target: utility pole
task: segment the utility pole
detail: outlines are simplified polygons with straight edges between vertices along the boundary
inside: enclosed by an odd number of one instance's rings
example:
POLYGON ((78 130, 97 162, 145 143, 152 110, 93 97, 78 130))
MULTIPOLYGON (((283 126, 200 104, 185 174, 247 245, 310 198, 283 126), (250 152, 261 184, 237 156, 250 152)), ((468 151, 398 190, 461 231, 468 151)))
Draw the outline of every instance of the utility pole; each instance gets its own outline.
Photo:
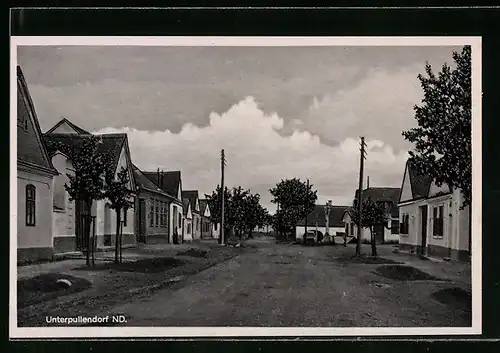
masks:
POLYGON ((305 234, 307 237, 307 230, 308 216, 309 212, 307 212, 308 199, 309 183, 309 179, 307 179, 307 187, 306 191, 305 206, 306 210, 305 225, 305 234))
POLYGON ((221 244, 224 245, 225 243, 224 235, 225 237, 224 226, 225 222, 224 221, 225 216, 224 211, 225 197, 224 176, 224 167, 225 167, 227 162, 226 162, 224 149, 222 149, 221 152, 221 194, 222 192, 221 201, 221 223, 220 236, 221 244))
POLYGON ((365 142, 364 137, 361 137, 360 160, 359 183, 357 202, 358 202, 358 217, 357 236, 356 255, 361 255, 361 244, 362 224, 362 220, 363 188, 363 180, 364 160, 366 159, 366 155, 365 149, 366 145, 365 142))

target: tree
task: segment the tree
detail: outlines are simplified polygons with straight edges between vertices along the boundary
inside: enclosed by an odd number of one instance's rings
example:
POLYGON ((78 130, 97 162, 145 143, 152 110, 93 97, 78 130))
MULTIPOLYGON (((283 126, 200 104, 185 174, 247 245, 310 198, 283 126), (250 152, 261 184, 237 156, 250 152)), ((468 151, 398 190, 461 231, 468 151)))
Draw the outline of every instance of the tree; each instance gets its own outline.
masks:
POLYGON ((246 229, 250 238, 254 229, 258 226, 260 227, 264 225, 266 220, 267 210, 260 205, 260 194, 251 194, 249 193, 245 199, 244 208, 244 221, 246 229))
MULTIPOLYGON (((368 198, 363 201, 362 206, 361 227, 370 229, 371 248, 372 252, 372 256, 377 256, 376 244, 374 235, 373 228, 378 225, 382 225, 385 227, 388 221, 388 218, 386 210, 384 206, 372 201, 371 198, 368 198)), ((352 221, 359 225, 359 215, 358 200, 355 200, 353 207, 349 208, 349 213, 352 221)))
POLYGON ((69 182, 64 185, 65 189, 68 193, 70 201, 75 201, 75 204, 84 204, 87 213, 80 216, 85 220, 84 225, 84 238, 87 245, 86 258, 86 265, 90 267, 90 251, 94 250, 94 244, 90 245, 90 212, 94 200, 100 200, 104 198, 105 185, 104 174, 109 165, 109 158, 103 153, 99 151, 99 145, 101 140, 96 136, 91 135, 75 137, 75 146, 70 146, 58 142, 48 141, 48 144, 51 145, 51 149, 60 151, 67 155, 71 161, 74 169, 74 174, 67 174, 69 182))
MULTIPOLYGON (((205 194, 211 213, 211 222, 222 226, 222 212, 221 214, 222 206, 222 193, 221 186, 217 185, 216 189, 211 195, 205 194)), ((232 223, 232 218, 227 216, 230 214, 227 209, 231 209, 231 205, 232 197, 231 193, 226 186, 224 189, 224 205, 225 209, 224 226, 224 232, 227 234, 226 230, 230 230, 232 223)), ((219 243, 223 242, 222 241, 222 232, 220 237, 219 235, 219 243)))
POLYGON ((106 169, 105 176, 106 185, 104 195, 110 202, 110 208, 115 210, 116 214, 116 225, 115 248, 115 263, 122 262, 122 243, 121 222, 121 215, 122 211, 125 212, 133 205, 130 199, 132 192, 128 187, 129 183, 129 174, 126 168, 122 167, 120 171, 115 175, 115 170, 110 167, 106 169))
POLYGON ((282 180, 275 185, 276 187, 269 190, 273 198, 271 202, 278 204, 279 208, 275 216, 275 225, 280 233, 284 231, 286 232, 291 230, 295 237, 296 225, 301 219, 306 217, 309 213, 313 211, 317 198, 317 191, 312 189, 313 185, 308 185, 297 178, 282 180))
POLYGON ((464 46, 461 53, 453 52, 453 58, 456 66, 453 70, 445 63, 437 76, 433 71, 430 64, 426 63, 425 70, 425 75, 417 75, 425 95, 420 106, 414 105, 415 117, 419 126, 402 132, 406 140, 414 144, 414 151, 410 152, 411 161, 420 174, 432 176, 437 185, 447 184, 451 187, 461 189, 464 199, 461 209, 471 204, 472 161, 471 132, 471 46, 464 46))

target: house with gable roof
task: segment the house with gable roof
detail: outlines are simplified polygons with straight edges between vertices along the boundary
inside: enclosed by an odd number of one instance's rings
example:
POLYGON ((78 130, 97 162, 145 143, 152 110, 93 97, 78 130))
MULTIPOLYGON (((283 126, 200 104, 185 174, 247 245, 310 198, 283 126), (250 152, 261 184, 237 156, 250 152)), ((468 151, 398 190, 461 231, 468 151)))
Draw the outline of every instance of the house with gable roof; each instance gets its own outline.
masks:
MULTIPOLYGON (((383 206, 386 210, 386 215, 387 223, 384 225, 377 225, 373 227, 373 230, 376 243, 394 243, 399 241, 399 216, 398 199, 400 188, 380 187, 371 187, 367 185, 362 194, 363 200, 367 200, 369 198, 376 203, 383 206)), ((345 226, 345 231, 349 237, 357 237, 357 224, 353 222, 349 210, 345 210, 343 218, 345 226)), ((371 242, 370 230, 364 227, 361 231, 361 240, 367 242, 371 242)), ((357 189, 355 192, 353 206, 358 198, 359 191, 357 189)))
POLYGON ((163 242, 170 243, 171 241, 169 225, 171 216, 169 211, 171 207, 172 202, 175 202, 175 197, 169 194, 160 187, 163 183, 164 173, 158 170, 156 174, 156 178, 153 178, 151 172, 149 177, 142 171, 137 166, 133 165, 135 179, 137 187, 137 193, 135 209, 136 227, 136 238, 138 242, 148 243, 157 242, 163 242))
POLYGON ((167 222, 168 240, 169 243, 173 243, 173 235, 177 234, 180 241, 182 240, 183 230, 184 216, 182 196, 182 186, 181 171, 166 171, 162 173, 156 172, 150 172, 146 171, 142 173, 153 182, 157 184, 160 189, 166 194, 169 195, 167 222))
POLYGON ((327 218, 326 205, 315 205, 313 210, 309 213, 307 217, 298 222, 296 228, 296 239, 300 241, 302 240, 306 230, 311 231, 317 230, 323 237, 326 233, 328 227, 328 234, 331 236, 343 236, 345 227, 344 226, 343 217, 344 213, 350 206, 332 205, 330 207, 330 211, 327 218))
POLYGON ((192 221, 193 217, 190 200, 187 198, 183 198, 183 206, 184 222, 183 237, 183 241, 187 242, 191 242, 193 239, 193 230, 192 225, 193 225, 192 221))
POLYGON ((410 159, 406 164, 402 184, 399 195, 400 223, 400 235, 399 246, 400 250, 407 251, 424 255, 449 258, 468 262, 470 251, 470 219, 469 206, 461 210, 460 207, 463 201, 463 197, 459 189, 453 189, 445 184, 438 186, 429 176, 420 174, 412 164, 410 159))
MULTIPOLYGON (((53 164, 59 173, 54 182, 53 210, 54 226, 54 252, 59 254, 78 251, 86 251, 87 243, 84 234, 83 214, 89 214, 95 217, 95 226, 96 244, 98 249, 110 249, 114 248, 116 233, 116 211, 111 209, 109 200, 100 200, 94 201, 91 210, 87 210, 83 202, 70 201, 69 196, 64 187, 65 183, 69 182, 67 175, 75 173, 70 156, 66 155, 64 150, 80 148, 84 140, 91 134, 71 122, 66 118, 64 118, 44 134, 44 139, 53 164), (63 151, 60 146, 65 146, 63 151)), ((135 193, 136 187, 134 173, 131 160, 127 134, 119 133, 112 134, 99 134, 100 139, 99 150, 106 153, 109 157, 116 178, 122 167, 129 171, 129 183, 128 187, 133 193, 130 201, 135 205, 135 193)), ((122 223, 123 247, 136 245, 135 228, 135 211, 133 207, 123 211, 121 217, 122 223)))
POLYGON ((51 260, 54 252, 53 245, 53 228, 52 207, 54 191, 54 178, 59 174, 53 165, 45 145, 33 102, 22 70, 17 65, 17 208, 17 262, 21 263, 39 260, 51 260))
POLYGON ((204 239, 210 239, 214 238, 213 233, 213 229, 214 227, 211 221, 211 217, 210 208, 207 200, 205 199, 200 199, 199 201, 200 205, 201 225, 201 238, 204 239))
POLYGON ((197 240, 201 239, 201 211, 199 199, 198 194, 198 190, 187 190, 182 192, 182 197, 189 199, 191 206, 192 213, 193 217, 192 221, 193 227, 193 232, 192 236, 193 240, 197 240))

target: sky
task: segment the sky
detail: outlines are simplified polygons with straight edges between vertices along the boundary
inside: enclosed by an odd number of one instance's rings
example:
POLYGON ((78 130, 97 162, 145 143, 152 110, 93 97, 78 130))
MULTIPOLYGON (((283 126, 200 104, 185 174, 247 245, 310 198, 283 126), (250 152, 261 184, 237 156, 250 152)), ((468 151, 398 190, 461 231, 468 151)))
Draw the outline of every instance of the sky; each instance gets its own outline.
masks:
POLYGON ((220 182, 220 150, 225 148, 227 163, 224 183, 229 187, 239 185, 261 195, 263 205, 274 212, 269 189, 282 179, 291 178, 309 179, 318 193, 318 204, 329 200, 338 205, 350 205, 358 184, 359 162, 359 137, 364 135, 368 145, 364 176, 370 176, 370 186, 401 187, 407 153, 412 147, 402 136, 401 132, 415 126, 413 106, 422 100, 422 91, 417 76, 428 61, 436 71, 445 63, 452 64, 452 51, 460 51, 459 47, 338 47, 167 47, 32 46, 18 48, 18 63, 23 69, 42 129, 46 131, 64 117, 86 130, 98 133, 127 132, 133 162, 143 170, 181 170, 184 190, 199 190, 200 196, 211 192, 220 182))

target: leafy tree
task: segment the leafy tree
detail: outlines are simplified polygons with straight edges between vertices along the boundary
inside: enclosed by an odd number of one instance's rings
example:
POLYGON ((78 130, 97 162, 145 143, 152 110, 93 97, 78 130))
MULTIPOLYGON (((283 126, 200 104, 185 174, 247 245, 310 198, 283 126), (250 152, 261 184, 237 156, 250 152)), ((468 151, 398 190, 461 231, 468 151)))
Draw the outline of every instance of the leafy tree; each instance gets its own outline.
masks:
MULTIPOLYGON (((367 228, 370 230, 371 246, 372 256, 377 256, 376 244, 374 235, 373 228, 378 225, 382 225, 385 227, 388 221, 388 218, 386 210, 384 206, 372 201, 371 198, 368 198, 363 201, 362 206, 361 224, 362 228, 367 228)), ((356 199, 353 206, 349 209, 349 213, 351 217, 351 220, 357 224, 359 224, 359 213, 358 202, 356 199)))
POLYGON ((273 197, 272 202, 278 204, 279 208, 275 216, 275 225, 279 233, 291 230, 295 237, 296 224, 307 215, 314 210, 314 206, 317 199, 317 191, 312 189, 313 185, 308 185, 297 178, 293 178, 279 181, 274 188, 270 189, 270 192, 273 197))
POLYGON ((451 187, 460 189, 464 197, 463 208, 471 204, 471 188, 472 170, 471 126, 471 46, 465 46, 460 53, 454 51, 453 56, 456 67, 453 69, 445 63, 438 74, 434 73, 430 64, 426 63, 425 70, 425 75, 417 75, 424 93, 421 105, 415 105, 414 109, 418 127, 402 132, 405 139, 414 144, 415 150, 410 152, 410 159, 420 174, 431 176, 439 187, 444 183, 451 187))
POLYGON ((246 228, 249 237, 251 237, 253 231, 257 226, 261 227, 264 226, 266 220, 267 210, 260 205, 260 194, 248 194, 245 200, 244 208, 244 216, 246 228))
MULTIPOLYGON (((206 194, 205 196, 211 211, 211 222, 217 224, 221 225, 222 219, 222 190, 220 185, 217 185, 216 190, 210 195, 206 194)), ((224 233, 227 234, 229 230, 232 226, 232 217, 228 217, 229 214, 231 216, 227 209, 231 209, 232 195, 228 188, 226 186, 224 189, 224 205, 225 209, 224 226, 224 233)), ((219 243, 222 243, 222 231, 219 237, 219 243)))
POLYGON ((130 199, 133 191, 128 188, 129 182, 129 174, 126 168, 122 167, 115 177, 115 170, 112 168, 107 168, 105 174, 106 185, 104 195, 110 202, 110 208, 115 210, 116 214, 116 225, 115 248, 115 263, 122 262, 122 234, 120 230, 121 228, 121 215, 122 211, 125 212, 132 206, 132 202, 130 199))
POLYGON ((246 220, 247 203, 247 199, 250 194, 248 190, 245 190, 240 186, 233 188, 232 192, 231 203, 230 208, 228 208, 228 214, 231 221, 231 225, 233 226, 237 236, 240 238, 247 228, 246 220))
MULTIPOLYGON (((91 135, 76 137, 75 142, 76 146, 70 146, 58 142, 48 141, 48 143, 53 150, 58 150, 64 153, 70 158, 74 170, 74 174, 67 174, 69 182, 64 185, 65 189, 68 193, 70 201, 75 201, 75 204, 83 203, 88 214, 81 214, 82 219, 89 219, 92 206, 94 200, 100 200, 104 198, 105 186, 105 181, 103 176, 110 164, 109 159, 106 154, 100 152, 99 148, 100 140, 97 136, 91 135)), ((87 245, 86 258, 86 264, 90 267, 90 251, 94 250, 94 244, 90 245, 90 222, 85 222, 84 237, 87 245)))

